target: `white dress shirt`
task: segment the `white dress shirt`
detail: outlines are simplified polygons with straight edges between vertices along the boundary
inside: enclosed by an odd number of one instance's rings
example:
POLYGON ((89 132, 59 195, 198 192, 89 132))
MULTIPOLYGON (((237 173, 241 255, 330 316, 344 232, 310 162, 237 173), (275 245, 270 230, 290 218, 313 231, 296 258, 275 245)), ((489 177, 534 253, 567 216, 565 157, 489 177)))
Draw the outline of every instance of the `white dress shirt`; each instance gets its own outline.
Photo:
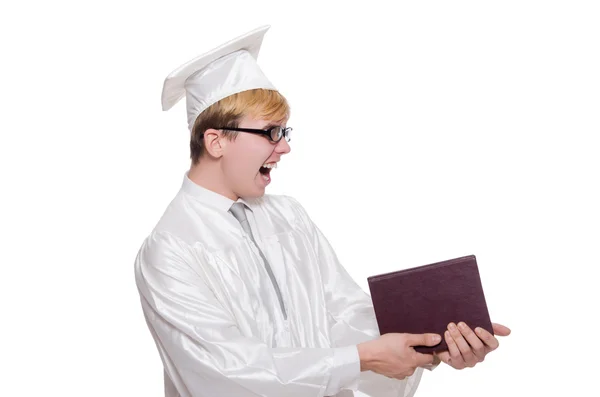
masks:
POLYGON ((182 186, 149 236, 143 241, 135 260, 135 276, 147 325, 155 341, 164 367, 166 397, 187 396, 201 397, 234 396, 239 397, 262 396, 352 396, 357 389, 370 396, 413 396, 422 375, 421 368, 404 380, 391 379, 369 371, 361 372, 357 344, 379 336, 371 299, 355 282, 339 262, 331 246, 300 204, 290 196, 268 194, 256 199, 237 200, 248 205, 245 212, 257 244, 269 262, 281 292, 285 310, 280 306, 277 294, 256 246, 229 210, 234 201, 200 186, 190 180, 186 171, 182 186))

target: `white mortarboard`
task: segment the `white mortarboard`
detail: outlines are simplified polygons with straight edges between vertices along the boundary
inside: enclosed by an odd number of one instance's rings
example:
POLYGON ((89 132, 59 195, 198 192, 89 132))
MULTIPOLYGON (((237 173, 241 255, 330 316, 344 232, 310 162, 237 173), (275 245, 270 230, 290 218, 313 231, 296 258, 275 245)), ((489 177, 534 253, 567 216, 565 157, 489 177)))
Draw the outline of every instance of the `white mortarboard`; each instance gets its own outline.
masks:
POLYGON ((177 68, 167 76, 164 82, 162 94, 162 111, 168 110, 185 96, 186 100, 188 126, 190 133, 198 115, 211 105, 226 97, 242 91, 259 88, 276 90, 272 83, 268 80, 256 62, 264 35, 271 26, 265 25, 231 40, 214 49, 203 54, 177 68))

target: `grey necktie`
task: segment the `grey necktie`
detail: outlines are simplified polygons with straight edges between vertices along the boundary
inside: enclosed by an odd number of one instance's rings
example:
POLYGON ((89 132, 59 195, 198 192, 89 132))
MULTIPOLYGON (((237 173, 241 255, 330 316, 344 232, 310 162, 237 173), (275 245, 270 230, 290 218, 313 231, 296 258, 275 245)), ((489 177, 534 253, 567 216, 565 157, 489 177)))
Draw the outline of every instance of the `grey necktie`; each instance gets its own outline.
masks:
POLYGON ((250 225, 245 213, 245 204, 240 202, 236 202, 231 206, 230 211, 233 215, 240 223, 242 227, 245 231, 251 238, 258 250, 265 264, 266 269, 274 287, 278 297, 281 308, 285 318, 287 319, 287 314, 283 302, 282 296, 276 280, 274 276, 271 268, 267 260, 262 251, 258 246, 253 235, 250 225))

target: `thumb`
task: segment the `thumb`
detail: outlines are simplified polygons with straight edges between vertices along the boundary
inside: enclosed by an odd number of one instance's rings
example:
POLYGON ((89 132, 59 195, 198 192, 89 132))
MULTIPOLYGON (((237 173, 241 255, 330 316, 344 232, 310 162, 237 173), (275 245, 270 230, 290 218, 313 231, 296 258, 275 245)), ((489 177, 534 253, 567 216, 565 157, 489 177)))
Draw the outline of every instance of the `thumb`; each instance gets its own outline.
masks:
POLYGON ((407 334, 407 341, 409 346, 435 346, 441 342, 441 337, 439 334, 429 333, 424 334, 407 334))
POLYGON ((502 336, 506 336, 510 335, 511 331, 509 328, 503 325, 495 323, 492 323, 493 330, 495 335, 502 336))

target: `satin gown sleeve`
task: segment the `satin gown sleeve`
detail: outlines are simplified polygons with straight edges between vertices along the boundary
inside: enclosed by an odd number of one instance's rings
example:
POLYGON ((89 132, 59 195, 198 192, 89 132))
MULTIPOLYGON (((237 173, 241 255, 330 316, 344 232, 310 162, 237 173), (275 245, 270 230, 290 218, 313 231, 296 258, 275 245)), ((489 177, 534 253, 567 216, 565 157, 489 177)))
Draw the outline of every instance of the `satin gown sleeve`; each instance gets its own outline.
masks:
MULTIPOLYGON (((339 261, 332 247, 322 232, 311 219, 305 210, 297 200, 288 196, 302 219, 317 254, 325 291, 327 309, 333 321, 331 331, 333 347, 355 345, 365 341, 375 339, 380 336, 371 297, 360 288, 339 261)), ((416 391, 423 372, 423 368, 418 368, 413 375, 402 380, 389 378, 371 371, 361 371, 358 387, 359 391, 373 397, 412 397, 416 391)))
POLYGON ((169 362, 162 360, 166 371, 182 396, 207 397, 223 396, 252 397, 258 396, 323 397, 333 369, 335 353, 340 349, 330 348, 271 348, 257 338, 243 335, 228 309, 216 297, 203 279, 190 264, 199 262, 198 254, 178 238, 164 231, 154 231, 145 241, 136 258, 135 265, 136 282, 141 298, 144 315, 161 356, 170 358, 169 362))

